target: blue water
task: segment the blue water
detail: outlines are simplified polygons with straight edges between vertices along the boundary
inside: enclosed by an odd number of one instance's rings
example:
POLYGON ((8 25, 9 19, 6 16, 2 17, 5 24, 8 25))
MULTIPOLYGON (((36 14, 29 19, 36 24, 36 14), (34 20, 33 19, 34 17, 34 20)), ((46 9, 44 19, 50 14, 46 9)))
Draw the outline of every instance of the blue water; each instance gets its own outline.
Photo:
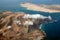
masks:
POLYGON ((44 24, 43 25, 42 29, 46 32, 47 38, 51 40, 60 40, 60 13, 53 13, 49 15, 52 16, 53 19, 58 21, 52 23, 44 24))
POLYGON ((0 12, 3 11, 8 10, 6 11, 19 12, 23 12, 31 14, 42 14, 40 15, 48 16, 48 15, 52 17, 53 20, 57 20, 57 22, 55 22, 44 24, 42 26, 42 31, 43 29, 46 33, 47 39, 45 40, 60 40, 60 13, 53 13, 43 12, 39 12, 30 10, 26 10, 26 8, 22 8, 20 5, 20 3, 25 2, 29 2, 37 4, 60 4, 60 0, 43 0, 45 1, 41 0, 36 0, 38 1, 32 0, 34 1, 30 0, 25 0, 27 1, 21 0, 0 0, 0 12))

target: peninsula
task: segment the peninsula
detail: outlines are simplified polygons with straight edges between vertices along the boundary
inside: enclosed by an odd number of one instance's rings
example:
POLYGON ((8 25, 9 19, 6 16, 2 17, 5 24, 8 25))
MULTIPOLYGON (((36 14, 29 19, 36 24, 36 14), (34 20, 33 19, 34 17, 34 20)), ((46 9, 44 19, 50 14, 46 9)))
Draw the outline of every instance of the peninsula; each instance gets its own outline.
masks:
POLYGON ((0 40, 44 40, 44 39, 46 36, 45 32, 40 29, 40 25, 47 22, 49 22, 53 19, 49 16, 48 17, 38 14, 26 14, 22 12, 17 13, 19 12, 13 12, 7 11, 5 12, 0 12, 0 40))
POLYGON ((22 7, 24 7, 28 10, 39 11, 52 13, 56 12, 60 12, 60 5, 56 5, 52 4, 54 5, 49 5, 43 4, 39 5, 30 3, 23 3, 19 5, 22 7))

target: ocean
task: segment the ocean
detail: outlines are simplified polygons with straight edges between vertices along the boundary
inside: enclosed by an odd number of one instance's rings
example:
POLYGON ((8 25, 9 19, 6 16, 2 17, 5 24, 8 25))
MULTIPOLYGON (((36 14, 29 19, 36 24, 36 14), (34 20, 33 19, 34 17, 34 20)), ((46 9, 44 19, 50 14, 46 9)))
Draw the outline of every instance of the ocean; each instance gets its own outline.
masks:
MULTIPOLYGON (((4 1, 0 0, 0 12, 5 11, 20 12, 24 12, 28 14, 40 14, 46 16, 51 16, 53 20, 51 23, 49 23, 43 24, 41 29, 45 31, 46 35, 46 40, 60 40, 60 13, 53 13, 43 12, 37 11, 27 10, 26 8, 22 8, 20 5, 20 3, 15 0, 17 2, 13 3, 14 2, 10 1, 9 4, 7 0, 4 1)), ((24 1, 23 0, 23 2, 24 2, 24 1)))

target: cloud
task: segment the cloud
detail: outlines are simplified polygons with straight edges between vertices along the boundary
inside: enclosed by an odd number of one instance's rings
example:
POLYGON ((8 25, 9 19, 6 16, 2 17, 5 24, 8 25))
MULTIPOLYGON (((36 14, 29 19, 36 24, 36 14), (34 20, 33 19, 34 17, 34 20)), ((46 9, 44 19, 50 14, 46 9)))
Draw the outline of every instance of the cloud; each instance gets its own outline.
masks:
POLYGON ((39 14, 33 14, 29 15, 31 14, 27 14, 22 17, 24 18, 32 18, 37 19, 42 18, 43 19, 47 17, 39 14))
POLYGON ((23 3, 19 5, 22 7, 24 7, 28 10, 40 11, 45 12, 51 12, 49 13, 56 12, 60 12, 60 5, 38 5, 30 3, 23 3))
POLYGON ((29 24, 27 25, 33 25, 33 22, 36 21, 35 19, 39 19, 37 20, 40 21, 40 23, 51 22, 52 20, 51 16, 45 16, 38 14, 26 14, 22 17, 25 19, 31 19, 31 21, 29 20, 30 21, 25 21, 24 24, 25 25, 29 24))
POLYGON ((27 14, 23 16, 23 18, 27 18, 38 19, 43 19, 48 18, 50 21, 52 19, 51 16, 48 16, 48 17, 38 14, 27 14))

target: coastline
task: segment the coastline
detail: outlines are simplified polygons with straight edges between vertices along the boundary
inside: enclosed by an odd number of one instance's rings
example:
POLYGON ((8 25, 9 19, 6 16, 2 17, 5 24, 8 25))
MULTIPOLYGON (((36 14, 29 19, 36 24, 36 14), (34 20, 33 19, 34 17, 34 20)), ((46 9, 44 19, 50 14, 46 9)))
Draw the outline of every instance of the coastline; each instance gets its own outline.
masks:
POLYGON ((20 4, 22 8, 23 7, 24 7, 28 10, 39 11, 52 13, 56 12, 60 12, 59 8, 60 10, 60 5, 38 5, 30 3, 24 3, 20 4), (55 8, 54 9, 54 7, 55 7, 55 8), (57 10, 57 8, 58 8, 58 9, 57 10))
POLYGON ((44 39, 46 36, 45 32, 41 30, 39 27, 40 27, 40 24, 42 24, 45 23, 45 21, 49 22, 47 20, 51 21, 49 20, 49 17, 38 14, 26 14, 22 12, 11 12, 11 11, 1 12, 0 14, 1 14, 1 18, 0 18, 0 26, 1 28, 0 28, 0 35, 2 36, 0 37, 1 39, 4 39, 4 36, 6 40, 8 39, 8 40, 10 40, 10 39, 12 40, 18 39, 18 40, 32 40, 33 39, 33 40, 41 40, 41 39, 44 39), (44 19, 48 18, 47 20, 44 21, 44 19), (12 39, 11 39, 12 36, 12 39), (14 30, 12 31, 12 30, 14 30), (6 37, 5 37, 6 36, 6 37))

